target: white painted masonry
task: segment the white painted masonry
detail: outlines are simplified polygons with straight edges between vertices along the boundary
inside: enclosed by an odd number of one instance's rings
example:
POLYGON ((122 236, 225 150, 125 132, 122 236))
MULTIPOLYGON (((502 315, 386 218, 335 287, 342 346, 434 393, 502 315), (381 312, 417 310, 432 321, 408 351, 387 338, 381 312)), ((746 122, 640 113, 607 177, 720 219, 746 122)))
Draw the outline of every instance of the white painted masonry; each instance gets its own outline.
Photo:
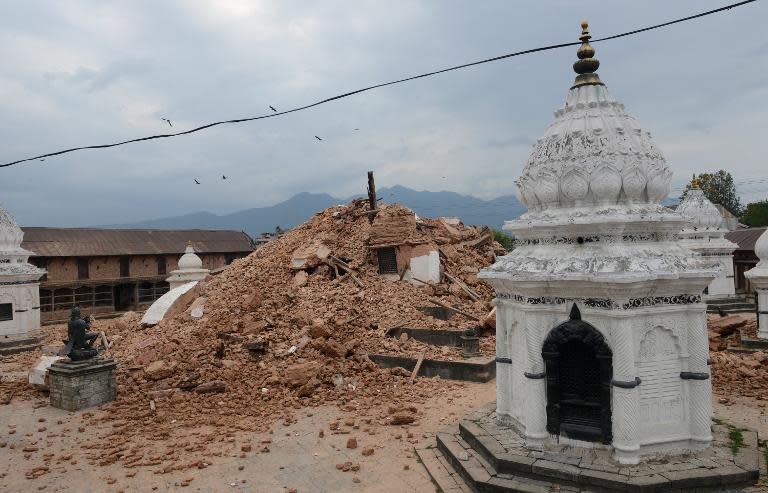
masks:
POLYGON ((718 273, 718 267, 685 247, 677 238, 685 223, 685 218, 659 204, 670 192, 671 171, 650 136, 609 92, 594 72, 599 62, 589 57, 595 53, 584 39, 575 68, 580 73, 549 128, 536 144, 517 183, 521 200, 530 210, 504 226, 516 236, 516 248, 478 275, 492 284, 497 291, 497 417, 500 422, 516 427, 533 447, 547 441, 613 448, 615 458, 624 464, 638 463, 644 455, 705 448, 711 442, 711 383, 709 379, 705 305, 700 301, 703 290, 718 273), (596 340, 602 338, 610 351, 610 431, 609 445, 574 440, 548 431, 548 380, 558 376, 547 374, 542 349, 555 327, 568 321, 574 305, 596 340))
POLYGON ((14 219, 4 208, 0 207, 0 301, 2 318, 0 318, 0 341, 12 339, 34 337, 39 336, 40 322, 39 279, 45 272, 28 263, 28 257, 34 253, 21 248, 23 233, 14 219))
POLYGON ((755 245, 755 254, 760 260, 756 266, 745 273, 745 275, 755 287, 757 294, 757 300, 759 313, 758 322, 758 330, 757 337, 760 339, 768 339, 768 229, 758 239, 755 245))
POLYGON ((184 253, 179 260, 178 265, 178 269, 171 272, 169 276, 166 280, 169 284, 171 290, 193 281, 199 281, 204 279, 208 275, 210 271, 202 267, 202 260, 196 254, 194 248, 190 242, 187 246, 184 253))
POLYGON ((710 283, 704 296, 705 299, 721 299, 735 296, 734 268, 733 263, 733 251, 739 246, 723 237, 729 231, 723 227, 725 221, 717 208, 693 182, 692 187, 687 193, 679 205, 676 211, 689 221, 680 233, 681 242, 687 247, 711 262, 721 265, 720 274, 710 283))

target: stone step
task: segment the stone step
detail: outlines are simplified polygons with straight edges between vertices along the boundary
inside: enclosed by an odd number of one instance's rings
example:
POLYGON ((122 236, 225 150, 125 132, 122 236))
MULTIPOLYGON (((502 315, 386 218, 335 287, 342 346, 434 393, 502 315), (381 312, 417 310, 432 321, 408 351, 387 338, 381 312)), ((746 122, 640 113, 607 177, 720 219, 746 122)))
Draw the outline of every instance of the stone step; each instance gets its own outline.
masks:
POLYGON ((41 342, 36 338, 29 338, 27 339, 16 340, 12 342, 0 342, 0 356, 6 356, 25 352, 34 351, 41 346, 41 342))
MULTIPOLYGON (((572 457, 562 452, 526 450, 512 438, 508 448, 502 447, 497 437, 505 434, 490 433, 487 422, 484 427, 469 418, 436 434, 437 449, 451 469, 457 473, 474 492, 540 492, 559 491, 563 492, 646 493, 666 491, 683 492, 699 492, 703 486, 709 491, 742 491, 741 487, 754 483, 758 478, 757 463, 762 454, 757 445, 756 432, 744 433, 746 448, 738 452, 732 462, 728 461, 704 465, 705 458, 693 467, 672 462, 668 465, 657 466, 644 473, 631 472, 633 468, 648 468, 648 466, 613 466, 594 461, 584 464, 584 457, 572 457)), ((725 436, 723 430, 716 429, 716 442, 725 436)))
POLYGON ((427 471, 438 493, 473 493, 473 491, 450 464, 446 460, 444 455, 433 445, 428 448, 415 450, 419 459, 427 471))
MULTIPOLYGON (((494 379, 496 374, 496 362, 494 357, 477 357, 456 361, 423 359, 418 375, 425 377, 431 377, 438 376, 444 379, 470 381, 484 383, 494 379)), ((382 368, 401 367, 411 372, 417 363, 417 359, 401 356, 374 354, 368 354, 369 359, 382 368)))
POLYGON ((443 456, 446 462, 463 480, 474 492, 483 493, 548 493, 552 491, 570 492, 574 493, 580 490, 563 482, 556 482, 512 474, 500 473, 477 451, 461 438, 456 429, 456 433, 450 432, 442 432, 437 434, 437 449, 443 456))
POLYGON ((751 313, 755 313, 755 306, 745 308, 734 308, 720 309, 722 310, 708 308, 706 313, 712 314, 716 314, 721 312, 727 314, 751 313))

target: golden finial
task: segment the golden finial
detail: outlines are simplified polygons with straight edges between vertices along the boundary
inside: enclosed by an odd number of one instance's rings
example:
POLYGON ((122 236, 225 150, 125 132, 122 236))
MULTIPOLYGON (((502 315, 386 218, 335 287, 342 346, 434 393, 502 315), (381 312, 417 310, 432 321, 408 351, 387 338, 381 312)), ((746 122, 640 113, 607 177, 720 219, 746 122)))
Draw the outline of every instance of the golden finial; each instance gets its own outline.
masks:
POLYGON ((581 21, 582 32, 579 38, 582 43, 577 52, 578 59, 573 65, 573 69, 578 75, 574 83, 574 87, 582 85, 586 85, 603 84, 596 73, 595 73, 599 67, 600 63, 598 59, 594 58, 595 50, 589 43, 591 36, 589 32, 589 25, 587 20, 581 21))
POLYGON ((695 174, 693 174, 693 175, 690 186, 691 189, 698 189, 700 185, 700 183, 695 174))
POLYGON ((191 240, 188 240, 187 242, 187 246, 193 246, 193 244, 191 240))

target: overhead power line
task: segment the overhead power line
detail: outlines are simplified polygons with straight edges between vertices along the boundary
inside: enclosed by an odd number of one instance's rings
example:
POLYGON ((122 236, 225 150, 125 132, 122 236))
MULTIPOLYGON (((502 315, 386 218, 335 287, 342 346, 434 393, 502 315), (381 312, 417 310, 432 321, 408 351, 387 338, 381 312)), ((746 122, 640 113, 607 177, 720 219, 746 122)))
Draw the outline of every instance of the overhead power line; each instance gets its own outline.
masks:
MULTIPOLYGON (((1 164, 0 167, 6 167, 21 163, 88 149, 104 149, 134 143, 159 139, 170 138, 194 133, 220 125, 241 123, 276 117, 309 109, 324 104, 376 89, 479 65, 522 55, 580 45, 580 41, 549 45, 520 51, 481 60, 391 81, 373 85, 334 96, 309 104, 287 110, 251 117, 213 122, 188 130, 179 132, 153 135, 108 144, 92 145, 71 148, 1 164)), ((591 39, 591 43, 612 40, 656 29, 722 12, 751 3, 758 0, 745 0, 715 9, 666 22, 598 39, 591 39)))

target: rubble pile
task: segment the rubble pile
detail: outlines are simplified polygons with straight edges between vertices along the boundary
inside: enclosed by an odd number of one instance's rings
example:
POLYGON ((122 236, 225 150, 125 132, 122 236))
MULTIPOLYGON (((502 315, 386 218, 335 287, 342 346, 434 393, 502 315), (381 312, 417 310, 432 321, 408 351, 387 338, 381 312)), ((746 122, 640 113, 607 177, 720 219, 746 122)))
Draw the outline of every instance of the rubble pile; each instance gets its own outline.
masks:
MULTIPOLYGON (((491 263, 502 250, 487 230, 416 218, 410 211, 397 205, 379 206, 382 218, 398 216, 410 224, 396 234, 407 234, 411 245, 438 244, 443 270, 455 279, 450 285, 425 283, 421 286, 380 277, 370 242, 380 219, 370 222, 364 202, 358 201, 322 211, 278 240, 273 241, 200 285, 199 298, 188 308, 150 328, 140 329, 138 314, 98 323, 97 330, 104 330, 115 342, 109 352, 118 362, 118 401, 105 407, 107 416, 99 419, 113 424, 108 439, 92 445, 100 465, 118 461, 127 466, 163 464, 163 468, 203 467, 204 459, 182 462, 183 451, 202 453, 209 443, 222 442, 239 430, 268 430, 277 422, 292 423, 294 410, 330 403, 381 426, 412 423, 419 420, 418 404, 433 396, 450 395, 460 383, 418 377, 411 383, 411 373, 401 368, 382 370, 368 359, 368 353, 386 353, 440 359, 460 359, 459 349, 431 346, 411 339, 386 337, 387 330, 399 326, 474 329, 488 312, 493 289, 475 277, 477 270, 491 263), (419 307, 434 306, 430 299, 459 308, 465 315, 456 314, 450 321, 438 320, 419 311, 419 307), (196 437, 192 446, 178 431, 203 427, 216 431, 196 437), (178 441, 179 453, 163 455, 165 448, 178 441), (481 297, 474 302, 466 288, 481 297)), ((484 337, 480 348, 490 355, 494 354, 494 336, 484 337)))
POLYGON ((753 313, 746 315, 732 315, 724 317, 713 315, 708 316, 708 325, 710 352, 712 360, 711 371, 714 391, 728 396, 739 395, 756 398, 760 400, 768 398, 765 390, 768 386, 768 354, 762 351, 746 352, 736 352, 728 351, 727 347, 737 347, 741 345, 741 337, 755 337, 756 329, 756 319, 753 313))

